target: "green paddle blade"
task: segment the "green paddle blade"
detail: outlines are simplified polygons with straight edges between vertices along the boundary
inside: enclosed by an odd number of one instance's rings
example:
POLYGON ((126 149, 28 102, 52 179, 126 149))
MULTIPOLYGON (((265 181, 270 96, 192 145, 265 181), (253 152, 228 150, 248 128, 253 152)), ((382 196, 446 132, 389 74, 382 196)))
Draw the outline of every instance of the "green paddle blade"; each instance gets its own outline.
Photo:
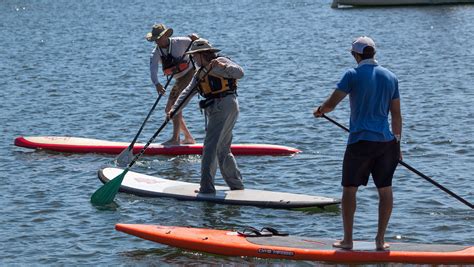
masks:
POLYGON ((96 191, 91 197, 91 203, 95 205, 106 205, 112 203, 118 191, 125 176, 129 169, 125 169, 123 172, 105 184, 96 191))
POLYGON ((125 149, 118 155, 115 161, 117 165, 117 166, 125 168, 126 167, 131 163, 134 157, 133 152, 132 153, 133 148, 129 147, 125 149))

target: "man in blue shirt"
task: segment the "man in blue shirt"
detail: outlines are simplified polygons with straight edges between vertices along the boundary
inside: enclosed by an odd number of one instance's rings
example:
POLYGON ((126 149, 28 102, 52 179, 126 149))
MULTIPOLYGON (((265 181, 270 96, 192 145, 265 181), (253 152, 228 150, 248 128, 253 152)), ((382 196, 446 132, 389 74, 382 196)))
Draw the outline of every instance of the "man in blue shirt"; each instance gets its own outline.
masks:
POLYGON ((352 44, 351 53, 359 66, 348 70, 337 85, 337 88, 326 101, 313 111, 314 117, 320 117, 325 113, 331 112, 347 94, 350 99, 350 132, 343 162, 342 184, 343 188, 342 203, 342 213, 344 232, 344 239, 333 244, 335 248, 352 249, 354 243, 352 238, 354 215, 356 208, 356 193, 360 185, 367 186, 369 175, 371 174, 379 193, 379 218, 377 235, 375 239, 376 250, 388 249, 389 245, 384 241, 385 232, 391 215, 393 205, 392 184, 392 178, 401 155, 399 142, 401 137, 402 121, 397 77, 389 70, 378 65, 374 57, 376 51, 374 42, 370 37, 363 36, 356 39, 352 44), (391 133, 388 120, 389 112, 391 116, 391 133))

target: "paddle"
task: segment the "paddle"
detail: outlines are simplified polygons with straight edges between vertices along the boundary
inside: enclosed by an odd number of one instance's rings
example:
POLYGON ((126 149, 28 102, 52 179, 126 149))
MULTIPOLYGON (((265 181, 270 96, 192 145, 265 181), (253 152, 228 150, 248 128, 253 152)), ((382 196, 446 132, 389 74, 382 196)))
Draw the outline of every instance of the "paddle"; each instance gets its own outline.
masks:
MULTIPOLYGON (((95 205, 106 205, 112 203, 117 193, 126 174, 139 158, 139 157, 143 155, 145 151, 148 147, 155 139, 162 130, 187 101, 192 94, 195 88, 199 85, 200 81, 198 81, 193 89, 188 93, 180 104, 171 113, 169 117, 167 116, 163 123, 141 150, 133 159, 124 170, 123 172, 102 186, 91 196, 91 203, 95 205)), ((200 80, 201 80, 208 75, 212 68, 210 68, 204 75, 200 80)))
MULTIPOLYGON (((119 154, 116 159, 117 166, 121 167, 125 167, 126 166, 130 163, 133 158, 133 149, 134 145, 142 131, 147 121, 159 102, 163 94, 159 94, 158 98, 157 99, 143 122, 139 130, 130 144, 130 145, 119 154)), ((167 81, 164 87, 165 91, 174 75, 173 73, 167 80, 167 81)))
MULTIPOLYGON (((147 116, 143 122, 139 130, 133 140, 128 147, 121 152, 117 157, 115 161, 118 167, 124 167, 126 166, 132 161, 133 157, 133 147, 145 125, 151 114, 154 110, 156 107, 162 96, 162 94, 159 94, 159 96, 152 107, 147 116)), ((181 56, 179 61, 178 62, 182 61, 182 60, 186 55, 185 53, 189 50, 194 41, 195 40, 192 40, 186 49, 184 54, 181 56)), ((168 78, 164 87, 165 91, 170 82, 173 78, 175 73, 172 73, 168 78)))
MULTIPOLYGON (((429 177, 425 175, 411 166, 399 159, 399 163, 411 171, 423 178, 442 190, 455 198, 472 209, 474 209, 474 205, 469 202, 451 191, 429 177)), ((322 117, 323 117, 334 124, 348 132, 350 132, 348 128, 344 126, 323 114, 322 117)))

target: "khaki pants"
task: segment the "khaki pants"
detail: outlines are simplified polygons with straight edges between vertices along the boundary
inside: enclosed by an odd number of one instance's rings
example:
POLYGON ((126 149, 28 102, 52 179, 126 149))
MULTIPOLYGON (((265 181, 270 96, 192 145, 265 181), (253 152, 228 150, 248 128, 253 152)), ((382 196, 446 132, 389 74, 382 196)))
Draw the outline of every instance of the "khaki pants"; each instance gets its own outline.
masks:
POLYGON ((221 173, 225 181, 231 190, 239 190, 244 188, 241 174, 230 148, 232 140, 232 131, 236 122, 239 112, 239 108, 237 99, 235 95, 229 95, 222 98, 216 98, 212 104, 207 107, 205 111, 208 118, 208 125, 204 144, 201 167, 201 172, 200 193, 215 193, 214 179, 218 164, 221 173))

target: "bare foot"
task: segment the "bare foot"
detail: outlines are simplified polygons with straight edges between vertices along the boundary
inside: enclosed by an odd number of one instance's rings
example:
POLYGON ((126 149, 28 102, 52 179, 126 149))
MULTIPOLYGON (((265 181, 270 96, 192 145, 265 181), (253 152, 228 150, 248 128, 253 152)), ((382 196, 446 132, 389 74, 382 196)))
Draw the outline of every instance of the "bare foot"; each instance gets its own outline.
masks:
POLYGON ((167 141, 162 143, 162 145, 167 146, 180 145, 180 144, 179 140, 171 139, 167 141))
POLYGON ((184 144, 194 144, 197 142, 193 139, 195 138, 190 137, 192 138, 185 138, 183 142, 180 143, 184 144))
POLYGON ((353 245, 353 243, 351 242, 345 242, 343 239, 342 241, 335 242, 332 246, 336 248, 339 248, 348 250, 352 249, 353 245))
POLYGON ((376 248, 376 250, 386 250, 390 248, 390 246, 387 242, 386 244, 383 240, 382 242, 377 241, 375 242, 376 248))

